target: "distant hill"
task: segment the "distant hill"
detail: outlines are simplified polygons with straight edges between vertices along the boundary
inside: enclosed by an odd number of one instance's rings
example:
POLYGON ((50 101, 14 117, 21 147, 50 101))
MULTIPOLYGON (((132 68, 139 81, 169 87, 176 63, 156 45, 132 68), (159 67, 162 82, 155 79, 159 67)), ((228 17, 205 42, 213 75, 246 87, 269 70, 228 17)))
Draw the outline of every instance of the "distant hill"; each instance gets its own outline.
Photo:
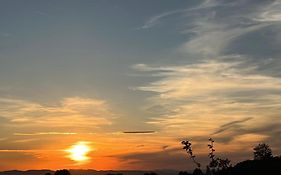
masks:
MULTIPOLYGON (((124 175, 143 175, 144 173, 151 172, 151 171, 132 170, 119 170, 121 171, 113 170, 104 170, 100 171, 94 170, 70 170, 71 175, 101 175, 114 174, 118 174, 120 173, 124 175)), ((50 173, 52 174, 55 172, 51 170, 31 170, 23 171, 13 170, 11 171, 6 171, 0 172, 0 175, 45 175, 46 173, 50 173)), ((152 171, 160 175, 178 175, 178 171, 176 170, 154 170, 156 171, 152 171)))
POLYGON ((10 171, 6 171, 0 172, 0 175, 46 175, 44 174, 49 173, 53 174, 54 172, 55 171, 47 170, 32 170, 22 171, 16 170, 12 170, 10 171))

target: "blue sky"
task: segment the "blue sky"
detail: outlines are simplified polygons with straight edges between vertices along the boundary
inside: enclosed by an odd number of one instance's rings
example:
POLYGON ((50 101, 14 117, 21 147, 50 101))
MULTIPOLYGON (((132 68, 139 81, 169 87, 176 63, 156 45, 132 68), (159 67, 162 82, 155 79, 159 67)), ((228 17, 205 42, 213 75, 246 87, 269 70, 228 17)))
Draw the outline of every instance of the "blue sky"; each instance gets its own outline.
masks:
MULTIPOLYGON (((0 12, 0 118, 2 127, 0 136, 1 150, 27 150, 38 150, 36 144, 48 147, 56 147, 43 144, 44 140, 30 137, 30 135, 48 135, 48 139, 55 141, 62 139, 56 135, 73 132, 90 142, 95 140, 88 133, 95 133, 100 140, 95 144, 110 143, 109 138, 115 138, 114 134, 126 131, 152 130, 156 133, 133 136, 124 134, 119 139, 126 145, 136 145, 137 149, 120 154, 110 155, 117 160, 122 160, 126 163, 111 168, 161 168, 171 161, 179 164, 168 167, 179 169, 186 166, 185 161, 176 159, 180 154, 179 141, 184 138, 193 139, 198 147, 200 155, 203 151, 202 145, 211 135, 219 144, 227 145, 220 153, 226 153, 228 148, 234 161, 251 157, 251 148, 254 144, 264 141, 270 144, 276 153, 280 153, 280 148, 281 70, 280 52, 281 40, 280 29, 281 25, 280 0, 239 0, 235 1, 217 0, 107 0, 57 1, 29 0, 25 1, 15 0, 1 0, 0 12), (144 149, 138 144, 142 137, 146 137, 144 149), (171 155, 171 160, 162 159, 167 154, 171 155), (138 160, 138 165, 130 160, 138 160), (157 160, 161 163, 153 164, 157 160)), ((69 144, 80 140, 76 137, 69 140, 69 144)), ((96 168, 93 164, 85 166, 96 168)), ((3 169, 11 168, 7 164, 3 169)), ((47 168, 55 168, 52 164, 47 168)), ((15 163, 15 167, 22 168, 15 163)))

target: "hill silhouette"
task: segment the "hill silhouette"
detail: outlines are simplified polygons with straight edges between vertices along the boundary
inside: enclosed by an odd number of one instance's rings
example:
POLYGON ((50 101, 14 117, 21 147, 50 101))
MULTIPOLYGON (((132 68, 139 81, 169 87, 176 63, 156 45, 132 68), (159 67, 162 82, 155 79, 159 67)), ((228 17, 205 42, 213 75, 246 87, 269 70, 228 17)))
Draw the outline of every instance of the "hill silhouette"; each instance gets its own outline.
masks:
MULTIPOLYGON (((101 171, 89 169, 85 170, 76 169, 72 169, 70 170, 69 170, 71 175, 103 175, 114 174, 133 175, 143 175, 146 173, 150 173, 153 171, 134 170, 99 170, 101 171)), ((49 173, 52 175, 54 175, 55 171, 49 170, 44 170, 46 169, 42 170, 32 170, 22 171, 16 170, 6 171, 0 172, 0 175, 44 175, 48 173, 49 173)), ((154 172, 159 175, 178 175, 178 171, 176 170, 156 170, 152 172, 154 172)))
POLYGON ((227 174, 232 175, 241 175, 243 174, 248 175, 246 174, 253 175, 281 175, 281 158, 280 156, 278 157, 274 157, 269 159, 261 160, 248 160, 241 162, 237 164, 232 168, 231 168, 227 174))

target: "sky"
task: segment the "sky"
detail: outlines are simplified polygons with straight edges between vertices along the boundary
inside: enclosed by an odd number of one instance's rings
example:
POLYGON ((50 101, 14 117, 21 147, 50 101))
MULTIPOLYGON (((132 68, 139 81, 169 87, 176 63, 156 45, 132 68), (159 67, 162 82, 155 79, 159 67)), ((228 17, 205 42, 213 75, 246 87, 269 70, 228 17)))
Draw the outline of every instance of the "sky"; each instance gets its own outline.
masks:
POLYGON ((192 141, 194 153, 204 166, 208 161, 208 137, 215 139, 216 155, 231 159, 233 164, 239 161, 253 158, 252 148, 263 141, 271 146, 274 155, 281 155, 281 49, 281 0, 275 0, 148 0, 12 0, 0 0, 0 166, 0 170, 22 169, 59 169, 63 168, 76 169, 171 169, 185 170, 195 168, 179 142, 186 139, 192 141), (87 150, 79 154, 76 149, 87 150))

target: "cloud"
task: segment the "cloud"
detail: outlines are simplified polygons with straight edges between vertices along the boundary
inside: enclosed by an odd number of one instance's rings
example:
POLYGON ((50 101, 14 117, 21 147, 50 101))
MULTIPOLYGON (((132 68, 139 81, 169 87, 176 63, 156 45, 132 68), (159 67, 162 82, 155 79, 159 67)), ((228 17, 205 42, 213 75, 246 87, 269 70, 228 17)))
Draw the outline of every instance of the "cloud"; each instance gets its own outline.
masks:
POLYGON ((261 9, 261 12, 257 18, 254 18, 258 21, 263 22, 281 22, 281 13, 279 9, 281 8, 281 1, 277 0, 276 1, 272 1, 274 2, 267 6, 265 6, 265 7, 261 9))
POLYGON ((181 33, 191 36, 189 40, 181 44, 181 47, 178 48, 178 51, 190 57, 197 58, 195 57, 207 58, 219 56, 236 38, 267 27, 280 22, 280 1, 255 1, 251 0, 241 1, 208 0, 207 0, 201 2, 196 6, 164 12, 154 16, 145 22, 142 28, 145 29, 153 27, 162 22, 168 22, 164 19, 174 16, 178 18, 181 23, 184 23, 186 29, 182 30, 181 33))
POLYGON ((155 133, 155 131, 125 131, 122 133, 127 134, 148 134, 155 133))
MULTIPOLYGON (((114 117, 113 113, 106 102, 102 100, 86 98, 76 97, 71 97, 69 98, 65 98, 57 105, 50 106, 23 100, 15 99, 4 98, 0 98, 0 115, 7 119, 9 121, 8 125, 12 127, 16 127, 20 124, 20 128, 28 127, 32 126, 33 128, 40 127, 47 129, 48 128, 64 128, 68 127, 77 128, 92 128, 99 127, 103 125, 110 125, 114 117)), ((26 133, 28 134, 47 135, 70 134, 70 132, 37 132, 33 133, 26 133)))
POLYGON ((43 11, 38 11, 40 10, 32 12, 34 13, 41 16, 45 17, 49 17, 50 15, 50 14, 43 11))
POLYGON ((253 117, 249 117, 244 119, 234 121, 224 124, 221 126, 219 127, 221 128, 212 134, 218 134, 227 130, 231 128, 236 127, 236 128, 240 126, 240 124, 252 119, 253 119, 253 117))
POLYGON ((0 141, 3 141, 8 139, 4 137, 2 138, 0 138, 0 141))
MULTIPOLYGON (((32 149, 28 150, 24 150, 12 149, 1 149, 0 152, 5 153, 5 152, 8 153, 31 153, 38 152, 47 151, 47 150, 30 150, 32 149)), ((49 151, 51 150, 48 150, 48 152, 49 151)))
POLYGON ((255 3, 255 8, 258 9, 254 11, 249 8, 254 8, 249 5, 250 1, 246 1, 244 2, 238 1, 235 3, 227 4, 226 1, 214 1, 206 1, 206 3, 203 7, 190 11, 186 11, 186 16, 191 16, 187 20, 189 21, 187 25, 190 26, 181 33, 188 34, 192 34, 193 36, 191 39, 184 43, 182 45, 179 49, 179 51, 187 55, 195 57, 207 58, 220 56, 228 46, 230 44, 234 41, 234 39, 240 36, 246 35, 253 32, 261 29, 271 25, 271 23, 256 20, 255 17, 264 14, 263 8, 267 7, 269 12, 271 4, 269 3, 263 3, 259 2, 255 3))
MULTIPOLYGON (((128 162, 130 168, 133 169, 163 169, 164 166, 167 169, 181 169, 186 168, 187 162, 188 164, 188 159, 185 155, 180 153, 181 149, 164 149, 166 150, 152 152, 140 153, 135 153, 119 155, 118 157, 121 161, 125 161, 128 162), (177 162, 176 166, 175 166, 174 162, 177 162)), ((190 168, 192 167, 187 167, 190 168)))
POLYGON ((182 13, 186 10, 183 9, 177 9, 179 10, 175 10, 167 12, 162 13, 152 17, 144 23, 142 27, 140 28, 145 29, 151 28, 158 24, 159 24, 162 19, 170 16, 173 15, 177 14, 182 13))
MULTIPOLYGON (((159 67, 152 67, 148 69, 160 71, 154 74, 158 76, 163 78, 158 81, 150 83, 150 85, 137 88, 139 90, 145 91, 149 91, 159 93, 159 98, 166 99, 181 99, 186 98, 192 96, 200 96, 206 93, 212 93, 218 91, 232 91, 234 92, 252 90, 279 90, 281 83, 281 79, 273 77, 263 75, 255 74, 254 71, 255 67, 239 68, 241 64, 240 62, 221 62, 209 60, 202 63, 183 66, 159 67)), ((148 68, 144 69, 147 70, 148 68)))
POLYGON ((279 137, 280 131, 277 126, 281 126, 280 120, 281 100, 280 48, 281 44, 280 29, 281 25, 279 12, 281 1, 260 1, 252 0, 240 1, 206 0, 197 6, 188 8, 183 10, 167 12, 155 17, 152 24, 156 24, 169 15, 178 15, 184 25, 180 34, 188 36, 185 42, 181 43, 176 50, 179 55, 186 57, 179 64, 169 65, 160 64, 151 66, 144 63, 134 65, 133 68, 147 76, 154 77, 152 81, 133 89, 149 93, 148 104, 145 108, 153 115, 146 123, 160 129, 158 131, 168 137, 176 136, 195 140, 195 145, 203 144, 204 137, 208 138, 211 135, 221 143, 225 144, 222 150, 226 151, 230 149, 240 151, 252 146, 254 142, 267 141, 273 144, 277 151, 281 151, 277 146, 281 142, 274 139, 279 137))
MULTIPOLYGON (((11 33, 3 32, 0 31, 0 37, 4 38, 8 38, 13 36, 11 33)), ((1 89, 0 88, 0 90, 1 90, 1 89)))
POLYGON ((15 143, 24 143, 31 142, 39 140, 35 138, 30 138, 28 139, 20 139, 12 141, 15 143))
POLYGON ((19 136, 29 136, 44 135, 75 135, 78 133, 66 132, 37 132, 35 133, 14 133, 14 135, 19 136))
POLYGON ((211 0, 206 0, 202 2, 204 3, 198 3, 200 4, 196 6, 192 6, 188 8, 185 8, 173 10, 161 13, 151 17, 143 24, 141 28, 144 29, 146 29, 154 27, 162 22, 167 18, 171 17, 172 16, 181 15, 181 19, 182 18, 185 16, 193 16, 192 13, 201 10, 205 10, 209 8, 220 6, 232 6, 236 3, 230 2, 224 2, 224 3, 211 0), (191 14, 191 15, 189 14, 190 12, 191 14))
MULTIPOLYGON (((211 60, 200 63, 181 66, 159 67, 151 67, 147 66, 143 71, 153 70, 153 73, 158 75, 160 79, 145 86, 141 86, 135 89, 153 92, 156 94, 147 100, 150 105, 146 108, 151 109, 154 105, 162 106, 171 113, 164 113, 158 117, 153 117, 146 123, 158 126, 163 130, 160 131, 172 135, 185 136, 193 138, 203 136, 209 137, 212 134, 224 133, 218 137, 221 142, 225 138, 230 138, 229 141, 234 137, 239 135, 255 133, 256 136, 260 134, 259 140, 266 138, 263 132, 253 132, 254 128, 262 128, 265 124, 270 124, 272 120, 267 120, 280 112, 281 106, 279 102, 281 99, 281 78, 262 75, 257 72, 255 67, 245 67, 241 66, 242 62, 220 62, 211 60), (238 129, 233 133, 231 138, 228 132, 233 132, 233 128, 238 129), (226 124, 225 121, 233 121, 226 124), (242 132, 237 132, 240 128, 242 132)), ((268 132, 266 135, 273 137, 275 134, 268 132)))

